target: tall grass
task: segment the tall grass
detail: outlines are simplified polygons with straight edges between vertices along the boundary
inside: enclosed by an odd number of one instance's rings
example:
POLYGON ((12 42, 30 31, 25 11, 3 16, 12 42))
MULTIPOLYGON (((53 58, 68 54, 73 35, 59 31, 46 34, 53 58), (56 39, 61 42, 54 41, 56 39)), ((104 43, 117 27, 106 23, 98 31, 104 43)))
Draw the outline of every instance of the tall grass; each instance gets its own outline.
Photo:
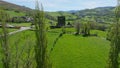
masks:
POLYGON ((34 53, 35 55, 34 50, 35 41, 34 41, 32 37, 31 39, 31 34, 27 33, 26 32, 28 31, 23 31, 23 32, 15 34, 15 35, 10 36, 10 43, 11 57, 11 68, 35 68, 35 62, 34 55, 35 57, 34 53))

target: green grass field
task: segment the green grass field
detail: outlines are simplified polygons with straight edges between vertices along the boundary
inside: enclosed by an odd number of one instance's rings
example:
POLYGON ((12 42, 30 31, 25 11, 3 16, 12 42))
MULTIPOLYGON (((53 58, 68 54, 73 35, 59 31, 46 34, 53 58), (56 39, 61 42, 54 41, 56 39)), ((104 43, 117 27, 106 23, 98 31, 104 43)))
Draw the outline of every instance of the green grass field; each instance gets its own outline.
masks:
MULTIPOLYGON (((16 31, 18 29, 10 29, 9 27, 8 32, 16 31)), ((2 28, 0 28, 0 34, 2 32, 2 28)))
POLYGON ((18 13, 14 11, 6 11, 10 16, 11 17, 21 16, 25 16, 25 13, 21 12, 18 13))
POLYGON ((31 23, 10 23, 11 25, 16 26, 26 26, 24 27, 28 26, 31 26, 31 23))
MULTIPOLYGON (((50 55, 51 63, 52 61, 53 68, 105 68, 105 66, 107 66, 109 51, 110 45, 109 47, 110 42, 106 40, 99 37, 83 37, 80 35, 81 36, 76 36, 72 34, 66 34, 64 35, 59 39, 52 52, 50 53, 49 52, 52 46, 54 41, 58 36, 61 31, 61 29, 51 29, 51 30, 47 32, 48 42, 48 52, 50 55)), ((19 46, 19 50, 21 50, 23 47, 25 50, 24 52, 26 53, 26 51, 29 45, 30 46, 34 46, 35 44, 35 35, 34 31, 24 31, 20 33, 15 34, 17 35, 10 36, 9 43, 10 41, 11 48, 13 48, 12 51, 14 55, 15 50, 13 45, 16 45, 15 42, 20 41, 16 44, 19 46), (27 42, 30 41, 30 43, 28 44, 25 43, 27 42)), ((98 32, 100 37, 105 37, 105 35, 106 33, 102 31, 94 30, 90 32, 94 33, 97 32, 98 32)), ((70 28, 65 30, 69 31, 71 30, 73 33, 74 29, 70 28)), ((20 56, 24 57, 26 56, 26 54, 24 54, 20 56)), ((34 49, 34 48, 35 47, 31 48, 34 49)))
POLYGON ((53 68, 104 68, 107 64, 109 49, 109 42, 105 40, 95 37, 87 37, 87 38, 79 36, 69 35, 67 34, 63 36, 59 41, 55 47, 51 55, 52 60, 53 64, 53 68), (101 42, 103 43, 100 43, 101 42))
POLYGON ((64 16, 62 15, 66 16, 66 20, 68 21, 70 19, 76 19, 77 17, 78 16, 65 12, 47 12, 47 14, 49 14, 51 16, 56 18, 56 20, 58 16, 64 16))

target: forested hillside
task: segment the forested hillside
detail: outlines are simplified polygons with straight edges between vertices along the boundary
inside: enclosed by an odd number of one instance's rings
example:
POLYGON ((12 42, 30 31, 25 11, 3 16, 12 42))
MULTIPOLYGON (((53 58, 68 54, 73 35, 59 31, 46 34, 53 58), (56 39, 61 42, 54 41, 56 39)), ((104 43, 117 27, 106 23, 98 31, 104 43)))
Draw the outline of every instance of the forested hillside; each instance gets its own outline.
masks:
MULTIPOLYGON (((81 10, 77 10, 63 11, 50 12, 46 11, 46 15, 45 15, 48 20, 57 21, 57 16, 66 16, 66 20, 69 21, 74 21, 80 19, 85 20, 83 19, 87 18, 93 21, 100 23, 113 23, 114 21, 113 17, 114 19, 114 11, 115 7, 97 7, 99 8, 89 9, 81 10)), ((20 12, 33 11, 33 10, 24 6, 21 6, 14 4, 3 1, 0 1, 0 7, 4 8, 7 12, 8 10, 11 11, 20 12)), ((28 16, 28 13, 27 14, 28 16)))
POLYGON ((100 23, 112 22, 115 20, 113 19, 115 15, 114 16, 114 11, 115 7, 99 7, 97 8, 91 9, 87 9, 75 12, 72 13, 72 14, 77 16, 79 18, 86 18, 84 17, 95 18, 93 19, 100 23))

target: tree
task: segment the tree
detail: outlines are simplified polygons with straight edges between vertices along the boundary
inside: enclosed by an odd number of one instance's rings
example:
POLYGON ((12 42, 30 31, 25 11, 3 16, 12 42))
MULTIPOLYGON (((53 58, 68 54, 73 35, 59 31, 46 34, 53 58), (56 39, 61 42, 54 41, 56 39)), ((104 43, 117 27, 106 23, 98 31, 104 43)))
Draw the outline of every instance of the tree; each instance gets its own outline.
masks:
POLYGON ((41 8, 39 8, 39 4, 37 0, 36 3, 36 7, 34 15, 33 14, 34 18, 35 30, 36 38, 35 53, 36 64, 37 64, 36 68, 50 68, 49 61, 48 62, 47 48, 47 40, 46 35, 45 20, 44 13, 42 4, 41 3, 41 8))
POLYGON ((82 28, 82 32, 83 36, 87 36, 90 35, 90 23, 89 22, 87 23, 83 23, 82 28))
POLYGON ((7 25, 6 21, 9 20, 9 15, 7 13, 6 14, 4 10, 0 10, 0 18, 2 29, 1 38, 0 39, 1 41, 2 53, 3 56, 2 57, 3 67, 6 68, 10 68, 10 51, 8 41, 8 34, 7 36, 8 32, 6 25, 7 25))
POLYGON ((80 29, 81 25, 79 21, 75 22, 75 28, 76 32, 75 35, 79 35, 80 31, 80 29))
POLYGON ((118 2, 117 6, 115 10, 115 18, 116 22, 112 28, 111 29, 111 36, 112 34, 111 39, 111 46, 109 58, 109 64, 108 68, 119 68, 119 61, 118 63, 119 59, 118 61, 119 56, 120 42, 120 25, 119 21, 120 15, 120 0, 117 0, 118 2))
POLYGON ((80 23, 79 22, 75 24, 77 25, 75 26, 76 30, 76 34, 77 36, 80 32, 80 23))

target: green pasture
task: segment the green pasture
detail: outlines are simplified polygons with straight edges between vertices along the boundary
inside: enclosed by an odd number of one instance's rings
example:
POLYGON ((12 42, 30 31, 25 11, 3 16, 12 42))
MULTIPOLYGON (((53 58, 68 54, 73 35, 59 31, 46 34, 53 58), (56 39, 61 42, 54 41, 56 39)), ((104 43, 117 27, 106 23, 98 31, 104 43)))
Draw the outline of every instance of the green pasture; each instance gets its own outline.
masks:
POLYGON ((29 26, 27 27, 31 26, 31 23, 10 23, 11 25, 16 26, 24 26, 22 27, 26 26, 25 27, 29 26))
POLYGON ((10 11, 6 11, 10 16, 11 17, 16 17, 21 16, 25 16, 25 13, 21 12, 10 11))
MULTIPOLYGON (((9 28, 8 31, 8 32, 12 32, 17 30, 19 29, 13 29, 9 28)), ((0 29, 0 33, 3 31, 1 27, 0 29)))
POLYGON ((103 39, 96 37, 87 37, 77 36, 66 34, 58 41, 58 42, 53 51, 51 54, 51 56, 53 64, 53 68, 105 68, 106 65, 107 67, 107 63, 109 51, 110 46, 109 48, 109 42, 103 39))
MULTIPOLYGON (((106 34, 106 32, 96 30, 92 30, 91 33, 98 33, 98 37, 93 36, 89 37, 82 37, 81 35, 77 36, 76 36, 72 33, 68 34, 70 33, 65 34, 60 38, 59 39, 57 43, 53 49, 53 51, 51 53, 49 52, 52 46, 54 41, 59 35, 61 31, 61 29, 51 29, 47 31, 48 43, 48 54, 50 55, 50 59, 52 63, 53 67, 54 68, 105 68, 107 65, 109 53, 109 51, 110 45, 109 47, 110 42, 105 39, 102 38, 99 37, 103 37, 105 38, 106 34)), ((35 35, 34 31, 27 30, 29 31, 24 31, 20 33, 18 33, 12 36, 10 36, 9 41, 10 45, 12 49, 11 50, 13 57, 16 51, 15 46, 18 46, 19 50, 20 53, 23 48, 24 48, 24 53, 19 56, 24 57, 23 59, 27 59, 26 57, 28 48, 32 46, 31 51, 34 51, 35 39, 35 35)), ((69 31, 74 32, 74 29, 72 28, 68 28, 65 30, 69 31)), ((13 61, 15 61, 14 57, 13 59, 12 57, 13 61)), ((32 57, 35 55, 31 55, 32 57)), ((22 63, 21 64, 22 66, 22 63)))

